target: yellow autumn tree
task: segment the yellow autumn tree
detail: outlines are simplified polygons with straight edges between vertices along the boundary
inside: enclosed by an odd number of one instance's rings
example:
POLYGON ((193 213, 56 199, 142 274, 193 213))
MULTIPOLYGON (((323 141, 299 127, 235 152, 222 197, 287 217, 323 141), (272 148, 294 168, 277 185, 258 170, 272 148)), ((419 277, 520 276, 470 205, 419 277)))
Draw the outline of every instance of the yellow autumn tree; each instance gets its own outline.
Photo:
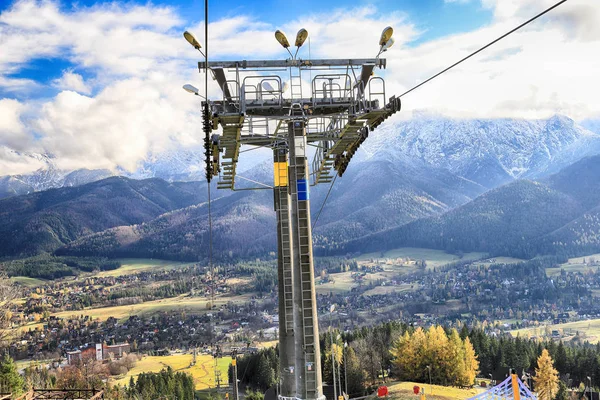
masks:
POLYGON ((451 371, 453 368, 451 364, 452 362, 449 351, 448 338, 444 330, 441 326, 431 326, 428 330, 426 336, 426 342, 424 352, 424 368, 431 366, 431 373, 432 377, 437 377, 438 382, 446 385, 451 383, 450 379, 451 371))
POLYGON ((461 386, 470 386, 474 384, 477 375, 479 371, 479 362, 473 346, 468 336, 464 341, 464 368, 462 376, 461 386))
POLYGON ((535 370, 536 374, 534 378, 535 386, 537 390, 539 400, 552 400, 558 391, 558 384, 559 378, 557 370, 554 368, 553 361, 548 352, 545 348, 537 361, 538 366, 535 370))
POLYGON ((453 329, 448 336, 442 327, 431 326, 425 333, 421 328, 417 328, 412 335, 407 332, 395 342, 390 351, 393 357, 396 369, 402 379, 420 382, 428 382, 430 368, 432 381, 439 384, 448 385, 471 386, 478 371, 479 364, 473 347, 468 338, 462 341, 457 331, 453 329))
POLYGON ((419 341, 423 344, 425 338, 422 330, 419 327, 412 336, 406 331, 403 336, 398 339, 392 347, 390 351, 394 359, 396 368, 401 377, 411 377, 415 375, 422 362, 421 360, 422 354, 416 342, 419 341))
POLYGON ((452 367, 447 370, 447 380, 450 382, 454 382, 461 383, 461 387, 463 381, 465 366, 465 354, 464 343, 461 339, 457 331, 454 328, 451 332, 448 342, 448 351, 452 367))

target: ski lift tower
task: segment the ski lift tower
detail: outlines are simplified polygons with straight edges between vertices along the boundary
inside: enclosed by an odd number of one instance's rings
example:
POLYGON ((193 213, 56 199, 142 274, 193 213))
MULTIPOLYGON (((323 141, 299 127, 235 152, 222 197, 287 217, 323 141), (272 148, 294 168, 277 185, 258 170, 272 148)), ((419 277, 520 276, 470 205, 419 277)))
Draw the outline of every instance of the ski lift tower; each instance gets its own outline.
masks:
MULTIPOLYGON (((265 189, 265 185, 250 187, 238 185, 238 178, 248 180, 235 173, 242 145, 272 148, 274 164, 274 185, 266 187, 274 190, 274 206, 277 216, 279 304, 280 400, 323 400, 318 321, 314 277, 309 186, 331 182, 335 175, 342 176, 354 154, 372 130, 401 108, 400 98, 387 99, 384 78, 374 76, 374 70, 386 68, 386 60, 379 56, 393 44, 393 29, 389 27, 382 32, 378 57, 362 59, 303 59, 295 57, 309 35, 305 29, 299 30, 295 42, 296 52, 292 55, 289 41, 280 30, 275 33, 276 40, 288 51, 290 58, 283 60, 208 61, 198 63, 199 71, 210 73, 221 89, 222 98, 215 100, 204 99, 202 108, 205 137, 206 179, 218 178, 217 188, 233 190, 265 189), (310 168, 306 158, 314 154, 310 168), (289 83, 282 82, 282 75, 289 83)), ((198 51, 200 45, 188 31, 183 35, 198 51)), ((198 90, 189 84, 183 88, 198 95, 198 90)))

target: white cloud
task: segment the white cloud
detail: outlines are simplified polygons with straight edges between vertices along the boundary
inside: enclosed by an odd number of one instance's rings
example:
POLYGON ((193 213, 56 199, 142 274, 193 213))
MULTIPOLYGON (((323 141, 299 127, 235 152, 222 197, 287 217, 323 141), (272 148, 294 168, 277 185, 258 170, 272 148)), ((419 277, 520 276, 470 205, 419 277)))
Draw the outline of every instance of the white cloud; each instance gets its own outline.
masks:
POLYGON ((25 110, 25 105, 15 100, 9 99, 0 99, 0 146, 8 146, 16 150, 26 150, 31 144, 31 137, 27 132, 22 120, 21 119, 22 115, 25 110))
POLYGON ((145 158, 148 154, 162 151, 178 145, 199 145, 201 136, 199 115, 194 109, 194 100, 177 87, 165 90, 165 86, 172 81, 173 77, 157 73, 144 80, 136 78, 132 78, 120 81, 106 88, 93 98, 71 91, 63 91, 54 99, 44 104, 39 118, 35 120, 35 128, 45 135, 40 141, 44 149, 52 149, 52 153, 57 157, 57 166, 67 169, 80 167, 84 165, 88 168, 113 168, 117 166, 133 171, 139 161, 145 158))
MULTIPOLYGON (((564 21, 564 16, 589 6, 596 0, 571 0, 560 8, 562 14, 551 15, 535 22, 530 26, 506 38, 481 54, 474 57, 419 89, 404 98, 405 110, 430 109, 452 116, 469 117, 499 117, 544 118, 556 113, 562 113, 579 120, 600 115, 600 100, 596 94, 600 91, 600 81, 595 78, 600 67, 600 57, 596 49, 600 48, 600 38, 586 37, 584 41, 570 22, 564 21)), ((388 74, 388 86, 394 93, 402 92, 413 86, 509 30, 524 20, 523 10, 531 11, 533 4, 546 2, 510 1, 499 0, 495 10, 501 14, 492 24, 476 31, 435 40, 412 49, 403 49, 395 54, 389 53, 390 70, 401 71, 388 74)), ((541 11, 546 4, 537 4, 536 11, 541 11)))
POLYGON ((83 77, 79 74, 73 72, 69 70, 66 70, 61 77, 54 80, 52 85, 57 88, 63 90, 72 90, 84 94, 91 94, 91 89, 84 81, 83 77))
POLYGON ((17 152, 10 148, 0 145, 0 175, 12 175, 25 174, 42 168, 46 165, 38 158, 25 156, 21 153, 17 152))
MULTIPOLYGON (((0 144, 23 150, 43 151, 56 155, 58 166, 65 168, 133 168, 149 154, 179 146, 192 147, 201 145, 199 99, 182 92, 181 85, 188 82, 202 88, 204 76, 198 74, 195 63, 200 57, 182 38, 182 20, 173 9, 155 6, 124 6, 114 3, 65 11, 51 1, 21 0, 0 15, 0 87, 5 91, 27 90, 41 83, 7 76, 38 58, 62 57, 71 61, 89 80, 69 69, 51 83, 60 93, 33 106, 8 99, 0 100, 0 144)), ((599 9, 595 0, 571 0, 552 13, 405 97, 402 117, 423 109, 457 117, 514 117, 541 118, 560 112, 577 119, 598 117, 600 113, 600 81, 596 77, 600 64, 599 9)), ((247 16, 234 16, 210 23, 210 57, 251 59, 285 57, 285 52, 273 38, 274 29, 284 29, 292 40, 300 26, 309 29, 311 57, 371 57, 376 54, 379 35, 383 26, 394 26, 396 45, 386 54, 388 69, 376 72, 385 76, 388 97, 402 92, 507 31, 553 2, 549 0, 481 0, 482 6, 493 9, 494 19, 489 25, 475 31, 441 38, 412 47, 410 43, 421 35, 407 16, 400 12, 381 15, 373 6, 306 16, 274 26, 247 16)), ((203 25, 199 23, 189 27, 203 44, 203 25)), ((209 90, 213 98, 220 97, 218 87, 211 80, 209 90)), ((303 58, 309 57, 307 43, 300 52, 303 58)), ((0 161, 8 158, 0 151, 0 161)), ((12 156, 11 168, 16 169, 12 156)))

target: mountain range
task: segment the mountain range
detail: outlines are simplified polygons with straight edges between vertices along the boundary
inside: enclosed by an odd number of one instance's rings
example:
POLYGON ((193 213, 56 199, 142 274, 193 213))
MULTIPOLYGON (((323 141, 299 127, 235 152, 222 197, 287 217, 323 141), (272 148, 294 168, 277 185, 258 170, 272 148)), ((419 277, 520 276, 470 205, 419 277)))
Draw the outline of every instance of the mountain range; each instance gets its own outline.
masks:
MULTIPOLYGON (((547 120, 455 120, 423 115, 418 118, 386 125, 372 133, 355 157, 342 178, 338 178, 313 232, 315 251, 321 254, 343 254, 414 245, 452 250, 476 250, 531 257, 537 251, 556 251, 557 243, 570 249, 597 246, 594 234, 598 195, 584 189, 597 184, 593 171, 580 186, 580 175, 600 160, 592 156, 600 153, 600 136, 581 127, 566 117, 556 116, 547 120)), ((206 201, 206 184, 202 182, 168 182, 162 179, 139 180, 112 177, 101 181, 0 200, 0 256, 11 257, 57 251, 61 254, 150 257, 190 260, 206 258, 208 245, 208 209, 206 201)), ((212 206, 214 256, 223 260, 263 256, 275 250, 275 221, 270 190, 226 192, 214 190, 212 206)), ((133 176, 137 178, 160 175, 172 181, 198 178, 200 158, 190 153, 147 160, 133 176)), ((272 165, 268 161, 256 165, 243 175, 271 185, 272 165)), ((314 222, 329 188, 320 185, 312 190, 311 197, 314 222)))
POLYGON ((347 243, 344 247, 331 253, 343 254, 359 248, 362 253, 387 248, 413 246, 440 249, 452 252, 459 251, 482 251, 497 255, 531 258, 542 254, 577 255, 600 251, 600 156, 591 156, 583 159, 553 175, 536 181, 522 179, 489 191, 470 202, 441 215, 420 219, 405 225, 363 237, 347 243))

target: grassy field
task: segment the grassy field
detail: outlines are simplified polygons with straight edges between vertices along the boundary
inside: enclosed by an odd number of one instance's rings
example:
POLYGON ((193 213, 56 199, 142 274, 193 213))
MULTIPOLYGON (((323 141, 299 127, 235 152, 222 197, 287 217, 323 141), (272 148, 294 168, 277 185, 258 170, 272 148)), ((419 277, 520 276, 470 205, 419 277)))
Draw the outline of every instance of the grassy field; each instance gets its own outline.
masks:
MULTIPOLYGON (((193 376, 197 391, 211 388, 215 386, 214 359, 211 355, 197 355, 197 362, 195 366, 190 366, 193 356, 190 354, 178 354, 166 356, 144 356, 142 360, 138 361, 133 369, 129 371, 127 375, 119 379, 115 380, 115 384, 125 385, 129 383, 131 376, 135 377, 143 372, 158 372, 169 365, 175 371, 185 372, 193 376)), ((228 370, 231 359, 228 357, 218 358, 218 368, 221 372, 221 376, 222 384, 227 385, 228 381, 228 370)))
POLYGON ((483 265, 488 266, 492 264, 512 264, 524 262, 525 260, 517 258, 509 257, 504 257, 500 256, 502 257, 494 257, 490 259, 487 260, 490 260, 486 262, 482 262, 476 263, 479 265, 483 265))
MULTIPOLYGON (((600 338, 600 319, 593 319, 591 320, 586 320, 573 322, 569 322, 564 324, 551 324, 547 325, 550 330, 562 330, 567 335, 575 335, 577 331, 586 335, 586 340, 587 340, 594 344, 599 342, 600 338)), ((541 326, 536 328, 527 328, 511 331, 512 336, 521 335, 519 336, 524 337, 528 334, 531 336, 543 336, 545 332, 545 326, 541 326)), ((564 338, 563 340, 568 340, 568 338, 564 338)))
POLYGON ((178 268, 186 266, 193 265, 193 263, 185 263, 165 260, 151 259, 120 259, 121 267, 117 269, 108 271, 102 271, 94 274, 94 276, 102 277, 127 275, 133 273, 142 272, 154 269, 166 270, 178 268))
MULTIPOLYGON (((409 247, 390 250, 382 254, 380 253, 369 253, 362 255, 357 258, 358 261, 365 261, 370 259, 393 258, 410 258, 416 260, 426 259, 428 268, 431 268, 447 264, 451 262, 457 261, 461 258, 456 255, 450 254, 440 250, 420 248, 407 248, 409 247)), ((473 252, 474 253, 465 253, 462 259, 465 260, 475 260, 486 256, 486 254, 473 252)))
POLYGON ((317 294, 327 294, 331 292, 335 293, 339 293, 349 291, 357 285, 353 280, 351 276, 353 272, 342 272, 344 273, 329 274, 333 282, 329 282, 322 284, 316 284, 316 290, 317 294))
POLYGON ((461 389, 453 387, 449 387, 419 383, 409 382, 403 382, 387 385, 392 398, 402 400, 414 400, 420 398, 414 395, 413 390, 414 385, 424 388, 427 399, 438 399, 442 400, 451 399, 455 399, 462 400, 467 399, 485 391, 483 388, 461 389))
MULTIPOLYGON (((196 297, 178 296, 180 297, 170 298, 129 305, 98 308, 92 308, 79 311, 66 311, 53 314, 58 317, 63 318, 68 318, 75 315, 79 316, 84 315, 90 316, 94 319, 98 318, 104 320, 111 316, 120 319, 127 318, 132 315, 151 315, 158 312, 167 311, 189 312, 194 313, 203 312, 207 312, 207 299, 200 297, 196 297)), ((238 302, 243 302, 247 301, 251 298, 252 293, 242 295, 226 297, 218 297, 214 300, 217 306, 227 303, 231 301, 238 302)))
POLYGON ((596 265, 591 265, 589 264, 591 260, 595 260, 600 261, 600 254, 593 254, 588 256, 572 258, 565 263, 560 265, 555 268, 547 268, 545 273, 549 276, 555 276, 560 274, 561 268, 568 272, 577 272, 596 271, 600 266, 596 265), (586 263, 583 263, 585 259, 586 263))
POLYGON ((13 282, 29 287, 35 287, 44 285, 47 282, 44 280, 35 278, 19 276, 17 276, 10 278, 13 282))
POLYGON ((367 296, 380 295, 397 292, 405 292, 410 291, 413 289, 410 284, 403 284, 396 286, 378 286, 365 292, 364 295, 367 296))

